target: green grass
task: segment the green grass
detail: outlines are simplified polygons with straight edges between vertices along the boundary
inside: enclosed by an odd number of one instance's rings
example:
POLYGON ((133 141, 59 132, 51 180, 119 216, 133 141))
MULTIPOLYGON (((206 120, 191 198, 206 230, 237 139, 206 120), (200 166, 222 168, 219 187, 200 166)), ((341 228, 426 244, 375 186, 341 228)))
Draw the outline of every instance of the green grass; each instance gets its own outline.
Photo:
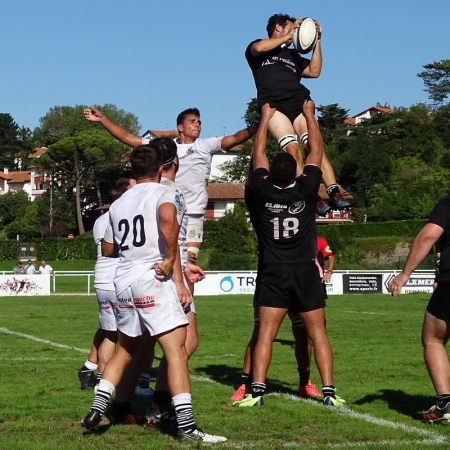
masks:
MULTIPOLYGON (((239 377, 243 353, 252 329, 252 301, 250 296, 201 297, 196 300, 200 340, 200 346, 190 360, 193 401, 197 423, 206 431, 227 436, 229 441, 216 448, 270 449, 291 448, 339 448, 398 449, 449 448, 450 428, 445 426, 430 426, 420 423, 418 412, 429 408, 434 399, 434 392, 423 362, 420 338, 421 323, 428 296, 424 294, 409 294, 396 299, 381 295, 332 296, 327 302, 327 329, 335 357, 335 381, 339 395, 347 400, 347 409, 326 408, 315 402, 299 400, 294 395, 298 381, 289 322, 285 321, 274 345, 273 359, 268 375, 268 389, 280 395, 268 395, 262 408, 239 409, 232 407, 229 398, 239 377)), ((9 330, 88 351, 97 323, 97 308, 95 298, 82 296, 50 296, 52 297, 1 298, 2 312, 0 319, 0 384, 1 388, 0 419, 0 449, 135 449, 166 449, 187 448, 168 435, 155 430, 120 426, 102 429, 101 433, 94 435, 84 432, 79 423, 90 407, 93 393, 80 390, 76 374, 86 358, 86 354, 74 349, 57 347, 5 332, 9 330)), ((317 369, 313 363, 311 378, 314 383, 320 385, 317 369)))

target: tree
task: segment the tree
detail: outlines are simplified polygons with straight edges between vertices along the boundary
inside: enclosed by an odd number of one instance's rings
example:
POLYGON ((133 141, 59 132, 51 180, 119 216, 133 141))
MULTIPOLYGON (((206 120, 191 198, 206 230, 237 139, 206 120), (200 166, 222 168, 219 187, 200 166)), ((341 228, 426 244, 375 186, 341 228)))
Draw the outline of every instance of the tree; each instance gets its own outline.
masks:
MULTIPOLYGON (((40 128, 34 130, 35 137, 40 140, 41 145, 45 145, 49 146, 66 137, 74 136, 85 130, 96 129, 100 129, 98 124, 87 121, 84 117, 83 110, 88 107, 85 105, 76 105, 74 106, 56 106, 50 109, 46 115, 40 118, 40 128)), ((93 105, 99 109, 109 118, 114 122, 123 127, 133 134, 139 134, 141 127, 136 116, 123 110, 112 104, 107 104, 103 105, 93 105)))
POLYGON ((0 164, 2 168, 5 167, 11 168, 15 167, 14 161, 20 152, 19 127, 10 114, 0 114, 0 164))
POLYGON ((347 128, 344 124, 345 119, 348 118, 348 110, 341 108, 337 103, 333 104, 322 106, 318 106, 317 110, 320 115, 318 118, 318 122, 321 129, 323 140, 326 145, 330 144, 338 137, 346 134, 347 128))
POLYGON ((425 70, 416 75, 422 79, 425 85, 424 91, 427 92, 429 97, 435 105, 442 105, 450 93, 450 59, 443 59, 443 60, 422 66, 425 70))
POLYGON ((114 166, 120 167, 122 162, 122 158, 124 151, 124 146, 100 129, 84 130, 75 136, 66 137, 51 145, 46 153, 41 156, 37 162, 38 165, 45 168, 51 168, 62 177, 69 186, 73 185, 75 189, 75 200, 77 219, 79 234, 84 234, 83 216, 82 212, 81 195, 84 184, 92 183, 95 178, 97 173, 108 167, 114 166))
POLYGON ((25 191, 21 191, 16 193, 11 191, 0 197, 0 222, 2 227, 4 227, 15 220, 18 215, 20 208, 28 204, 28 196, 25 191))

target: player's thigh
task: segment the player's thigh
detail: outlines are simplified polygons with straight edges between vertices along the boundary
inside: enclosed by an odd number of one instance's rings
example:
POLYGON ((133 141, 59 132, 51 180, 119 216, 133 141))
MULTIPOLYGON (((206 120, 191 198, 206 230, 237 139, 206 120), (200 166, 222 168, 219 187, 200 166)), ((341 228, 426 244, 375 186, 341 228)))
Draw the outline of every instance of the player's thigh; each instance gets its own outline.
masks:
POLYGON ((306 120, 303 114, 301 114, 294 120, 293 127, 295 132, 298 136, 302 136, 304 134, 308 132, 306 121, 306 120))
POLYGON ((99 319, 100 327, 104 330, 113 332, 117 331, 116 319, 115 314, 116 298, 116 294, 114 290, 108 290, 96 289, 96 295, 99 306, 99 319))
POLYGON ((269 130, 272 135, 277 142, 283 137, 287 135, 291 135, 295 134, 294 128, 291 122, 287 116, 278 111, 276 111, 272 117, 269 122, 269 130))

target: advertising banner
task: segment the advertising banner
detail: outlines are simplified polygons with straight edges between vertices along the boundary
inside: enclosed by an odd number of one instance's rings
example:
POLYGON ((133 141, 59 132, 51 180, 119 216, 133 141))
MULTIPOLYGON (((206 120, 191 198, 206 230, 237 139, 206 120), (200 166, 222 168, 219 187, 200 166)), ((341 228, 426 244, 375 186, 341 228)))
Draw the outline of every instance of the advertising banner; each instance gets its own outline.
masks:
POLYGON ((0 296, 25 296, 46 295, 50 295, 50 275, 25 275, 0 275, 0 296))

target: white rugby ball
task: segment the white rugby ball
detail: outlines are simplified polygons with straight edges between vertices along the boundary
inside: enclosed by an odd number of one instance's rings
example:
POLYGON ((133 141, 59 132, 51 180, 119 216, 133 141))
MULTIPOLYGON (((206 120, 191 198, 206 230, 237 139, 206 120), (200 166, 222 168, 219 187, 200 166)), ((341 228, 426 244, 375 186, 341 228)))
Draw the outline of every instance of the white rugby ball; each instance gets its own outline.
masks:
POLYGON ((299 53, 304 54, 311 52, 315 45, 318 39, 318 32, 315 25, 314 21, 310 18, 306 18, 301 22, 300 26, 295 29, 293 35, 293 43, 294 47, 299 53))

